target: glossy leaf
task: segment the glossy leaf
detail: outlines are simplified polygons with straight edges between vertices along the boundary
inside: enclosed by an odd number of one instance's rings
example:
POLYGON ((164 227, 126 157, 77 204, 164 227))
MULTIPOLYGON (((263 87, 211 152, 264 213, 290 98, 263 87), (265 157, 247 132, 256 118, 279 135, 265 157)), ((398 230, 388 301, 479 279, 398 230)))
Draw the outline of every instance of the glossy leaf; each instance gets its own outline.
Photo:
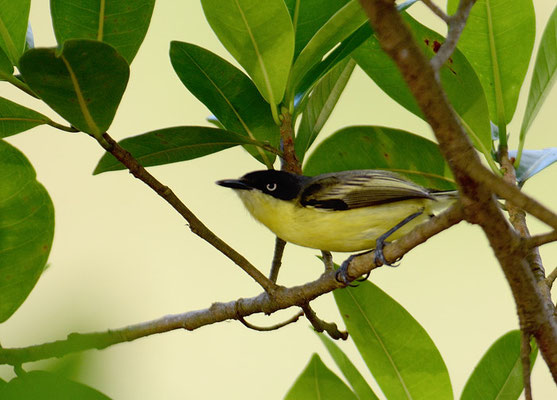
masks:
MULTIPOLYGON (((440 71, 441 82, 446 93, 455 110, 460 116, 475 146, 488 156, 492 145, 488 109, 482 87, 472 67, 458 49, 440 71)), ((395 64, 382 50, 376 37, 372 36, 352 54, 353 57, 364 71, 392 98, 408 110, 423 119, 423 115, 395 64)), ((429 58, 434 57, 436 48, 444 40, 440 35, 421 24, 407 14, 403 14, 404 19, 410 27, 417 42, 429 58)))
POLYGON ((330 339, 325 335, 321 333, 318 336, 325 346, 338 367, 345 377, 356 394, 359 400, 378 400, 378 398, 360 373, 348 357, 335 342, 330 339))
POLYGON ((527 131, 535 118, 547 95, 550 91, 557 78, 557 6, 549 19, 541 39, 534 67, 528 99, 525 113, 521 128, 521 141, 523 141, 527 131))
POLYGON ((421 186, 438 189, 454 189, 454 181, 452 175, 439 150, 437 144, 419 136, 400 130, 375 126, 353 126, 339 130, 321 143, 311 154, 304 167, 304 174, 312 176, 320 173, 359 169, 381 169, 401 173, 421 186))
POLYGON ((307 151, 318 135, 331 114, 350 77, 355 66, 355 61, 348 59, 339 64, 322 78, 313 90, 305 107, 298 131, 296 137, 295 146, 298 159, 302 162, 307 151))
MULTIPOLYGON (((522 156, 520 160, 520 164, 516 171, 516 176, 520 185, 524 185, 525 181, 557 161, 557 148, 553 147, 540 150, 525 150, 522 152, 522 156)), ((517 153, 516 151, 509 151, 509 157, 516 157, 517 153)))
MULTIPOLYGON (((192 44, 173 41, 170 48, 170 58, 175 71, 182 82, 192 94, 198 98, 214 115, 225 129, 262 141, 268 141, 271 145, 278 147, 280 136, 279 128, 274 121, 269 106, 262 97, 253 83, 244 73, 223 59, 207 50, 192 44)), ((261 149, 249 146, 248 151, 266 165, 271 165, 275 158, 274 154, 266 153, 261 149)))
POLYGON ((298 90, 299 85, 306 74, 316 65, 321 61, 323 57, 339 43, 347 38, 368 20, 360 5, 358 0, 351 0, 328 20, 315 34, 299 54, 292 68, 291 75, 288 85, 286 96, 288 101, 293 101, 293 96, 298 90))
POLYGON ((13 67, 12 63, 2 49, 0 47, 0 80, 7 80, 13 73, 13 67))
MULTIPOLYGON (((489 109, 490 118, 499 125, 504 125, 511 121, 515 111, 519 93, 527 70, 533 47, 535 34, 535 18, 532 0, 516 0, 510 2, 506 0, 478 0, 473 7, 458 43, 458 48, 462 51, 477 73, 485 92, 489 109)), ((458 6, 459 0, 448 0, 448 13, 454 13, 458 6)))
MULTIPOLYGON (((119 144, 131 153, 139 163, 145 167, 168 164, 193 159, 217 152, 241 144, 255 143, 251 139, 235 133, 216 128, 192 126, 180 126, 162 129, 123 139, 119 144)), ((121 170, 126 168, 109 153, 105 153, 95 169, 93 175, 108 171, 121 170)))
POLYGON ((47 123, 50 120, 45 116, 35 111, 20 105, 4 98, 0 97, 0 138, 7 137, 27 130, 39 125, 47 123))
POLYGON ((65 41, 71 39, 88 39, 106 42, 113 46, 126 60, 130 64, 135 56, 146 34, 152 16, 155 0, 136 0, 132 1, 120 0, 51 0, 50 5, 53 25, 57 41, 61 47, 65 41))
POLYGON ((454 398, 448 372, 440 353, 423 327, 399 304, 371 282, 367 280, 357 287, 333 291, 334 296, 348 331, 370 371, 387 399, 409 399, 448 400, 454 398))
MULTIPOLYGON (((481 398, 486 400, 507 399, 505 400, 518 399, 523 389, 522 371, 520 354, 521 344, 521 335, 520 331, 516 330, 507 333, 498 339, 487 351, 475 368, 467 382, 462 393, 461 400, 473 400, 481 398)), ((537 354, 537 347, 530 355, 531 366, 533 367, 537 354)))
POLYGON ((59 375, 43 371, 32 371, 15 378, 4 386, 0 386, 0 397, 4 400, 36 400, 59 399, 100 400, 110 400, 110 398, 98 391, 86 385, 69 380, 59 375))
POLYGON ((296 58, 300 52, 306 45, 314 35, 337 11, 345 5, 350 0, 330 0, 326 1, 320 0, 284 0, 288 9, 294 26, 295 34, 295 51, 294 58, 296 58))
POLYGON ((54 210, 52 202, 46 190, 36 179, 36 175, 32 166, 23 154, 5 141, 0 140, 0 213, 1 217, 0 222, 0 322, 4 321, 12 315, 28 296, 39 278, 45 266, 53 240, 54 228, 54 210))
POLYGON ((129 73, 129 68, 125 60, 110 45, 100 42, 88 40, 69 40, 64 43, 61 53, 53 48, 37 48, 26 52, 20 61, 20 70, 27 84, 51 107, 75 127, 82 131, 98 137, 108 129, 113 119, 127 84, 129 73))
POLYGON ((309 400, 313 399, 318 400, 336 400, 340 399, 345 400, 358 400, 355 395, 342 380, 329 369, 321 360, 317 354, 314 353, 309 363, 297 379, 294 384, 285 397, 285 400, 301 400, 299 399, 309 400))
POLYGON ((205 15, 214 32, 225 47, 247 72, 267 102, 277 104, 282 101, 294 53, 294 32, 291 20, 283 0, 267 0, 263 2, 256 0, 201 0, 205 15))
POLYGON ((17 65, 20 57, 23 53, 25 48, 25 42, 29 16, 30 6, 30 0, 0 0, 0 47, 8 57, 13 65, 17 65))

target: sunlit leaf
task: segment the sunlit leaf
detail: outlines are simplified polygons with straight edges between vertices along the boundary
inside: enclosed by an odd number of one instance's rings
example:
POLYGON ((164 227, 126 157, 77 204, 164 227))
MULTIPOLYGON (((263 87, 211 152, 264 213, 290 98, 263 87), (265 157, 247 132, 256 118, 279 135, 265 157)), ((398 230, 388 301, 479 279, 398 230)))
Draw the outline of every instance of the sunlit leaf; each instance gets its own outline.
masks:
POLYGON ((396 129, 374 126, 354 126, 339 130, 321 143, 308 158, 304 167, 304 174, 312 176, 323 173, 359 169, 379 169, 388 170, 402 174, 422 186, 437 189, 454 189, 454 179, 436 144, 420 136, 396 129))
MULTIPOLYGON (((214 115, 225 129, 262 141, 266 141, 278 148, 280 132, 273 119, 270 108, 253 83, 244 73, 223 59, 207 50, 192 44, 173 41, 170 48, 170 58, 175 71, 182 82, 214 115)), ((262 149, 249 146, 248 151, 265 164, 271 165, 276 155, 269 153, 265 153, 262 149)))
POLYGON ((289 73, 294 51, 294 32, 291 20, 283 0, 266 0, 262 2, 258 0, 201 0, 206 18, 221 42, 246 71, 253 80, 263 97, 271 104, 277 104, 282 101, 289 73))
MULTIPOLYGON (((473 66, 480 80, 486 95, 490 118, 499 125, 506 124, 512 119, 515 111, 519 93, 527 70, 533 47, 535 35, 535 16, 532 0, 478 0, 472 8, 464 29, 458 43, 458 47, 473 66)), ((448 0, 447 7, 450 14, 456 11, 459 0, 448 0)))
MULTIPOLYGON (((522 152, 522 156, 520 160, 520 164, 516 171, 516 176, 520 185, 524 185, 525 181, 549 166, 557 161, 557 148, 553 147, 540 150, 525 150, 522 152)), ((513 150, 508 152, 510 157, 516 157, 517 152, 513 150)))
POLYGON ((30 129, 38 125, 47 123, 50 120, 45 116, 35 111, 20 105, 4 98, 0 97, 0 138, 10 136, 30 129))
POLYGON ((533 71, 527 105, 521 128, 521 141, 523 141, 525 135, 557 78, 557 6, 549 19, 541 39, 533 71))
POLYGON ((88 39, 106 42, 113 46, 126 60, 130 64, 135 56, 146 34, 153 11, 155 0, 136 0, 132 1, 112 0, 51 0, 50 3, 53 25, 57 41, 61 45, 68 39, 88 39))
POLYGON ((387 399, 406 399, 449 400, 453 398, 452 388, 446 366, 437 348, 422 326, 399 304, 371 282, 367 281, 356 287, 333 291, 334 296, 348 331, 373 376, 387 399))
POLYGON ((36 179, 36 175, 32 166, 23 154, 5 141, 0 140, 0 216, 0 284, 0 322, 4 321, 12 315, 28 296, 39 278, 45 266, 53 240, 54 228, 54 210, 52 202, 46 190, 36 179))
POLYGON ((297 379, 294 384, 285 397, 285 400, 330 400, 352 400, 358 400, 355 395, 342 380, 329 369, 321 360, 317 354, 314 354, 309 363, 297 379))
POLYGON ((350 77, 355 66, 355 62, 350 59, 339 64, 326 75, 322 78, 313 90, 304 110, 300 125, 296 137, 295 146, 298 159, 302 162, 307 151, 321 130, 331 114, 350 77))
POLYGON ((127 84, 129 73, 129 68, 125 60, 109 44, 88 40, 70 40, 65 42, 61 53, 54 48, 37 48, 26 52, 20 61, 20 70, 27 84, 51 107, 75 127, 84 132, 99 136, 107 130, 113 119, 127 84))
MULTIPOLYGON (((162 129, 123 139, 119 144, 133 155, 140 164, 146 167, 166 164, 193 159, 217 152, 241 144, 255 143, 251 139, 235 133, 216 128, 192 126, 181 126, 162 129)), ((111 153, 105 153, 94 170, 94 174, 110 171, 126 169, 111 153)))
MULTIPOLYGON (((488 109, 482 87, 472 67, 458 49, 440 71, 442 85, 453 107, 463 120, 465 126, 473 142, 484 154, 489 155, 492 145, 488 109)), ((365 72, 392 98, 408 110, 421 118, 424 117, 394 62, 383 52, 376 37, 371 36, 365 43, 351 54, 365 72)), ((411 29, 418 43, 429 58, 433 57, 437 48, 443 40, 442 36, 418 22, 407 14, 403 14, 404 19, 411 29)))
POLYGON ((360 373, 348 357, 335 342, 330 339, 324 334, 318 334, 318 335, 336 364, 343 374, 356 394, 359 400, 377 400, 378 398, 360 373))
POLYGON ((17 65, 20 57, 23 53, 25 48, 25 43, 30 7, 30 0, 0 0, 0 47, 8 57, 13 65, 17 65))
MULTIPOLYGON (((503 399, 507 400, 518 399, 523 389, 523 384, 521 360, 520 354, 521 344, 521 335, 520 331, 516 330, 507 333, 498 339, 487 351, 475 368, 467 382, 462 393, 461 400, 473 400, 477 399, 488 400, 496 400, 503 399)), ((531 366, 533 367, 537 354, 537 348, 535 348, 530 355, 531 366)))

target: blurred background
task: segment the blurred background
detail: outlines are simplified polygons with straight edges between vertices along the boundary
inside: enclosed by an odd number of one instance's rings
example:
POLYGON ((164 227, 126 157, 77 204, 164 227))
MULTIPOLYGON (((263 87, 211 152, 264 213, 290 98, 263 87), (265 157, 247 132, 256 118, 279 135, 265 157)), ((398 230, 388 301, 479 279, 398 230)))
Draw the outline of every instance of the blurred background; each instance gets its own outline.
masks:
MULTIPOLYGON (((47 127, 39 127, 6 140, 26 153, 52 198, 56 209, 56 233, 48 268, 24 304, 8 321, 0 325, 0 337, 4 347, 25 346, 63 338, 70 332, 102 331, 177 313, 209 307, 214 301, 227 301, 259 294, 261 289, 233 263, 189 231, 181 217, 147 187, 125 172, 111 172, 92 177, 92 170, 104 152, 93 139, 83 134, 69 134, 47 127)), ((234 320, 189 332, 175 331, 62 360, 73 379, 88 384, 115 399, 213 399, 218 398, 281 399, 316 351, 334 371, 336 367, 305 320, 271 333, 254 332, 234 320)), ((507 284, 480 229, 462 223, 407 254, 399 268, 380 268, 369 278, 403 305, 429 332, 448 366, 456 398, 480 357, 499 336, 518 326, 514 302, 507 284)), ((183 87, 171 66, 168 55, 170 40, 191 42, 204 47, 233 62, 207 24, 199 1, 157 0, 148 34, 131 68, 130 82, 109 134, 118 139, 160 128, 181 125, 207 125, 208 110, 183 87)), ((213 184, 217 179, 234 178, 263 167, 239 147, 193 161, 151 168, 152 173, 175 192, 208 227, 268 274, 275 237, 250 217, 232 191, 213 184)), ((318 142, 343 126, 367 124, 399 128, 433 139, 429 126, 396 104, 357 68, 318 142)), ((278 283, 289 286, 316 279, 323 270, 314 250, 288 245, 278 283)), ((534 149, 557 146, 554 111, 557 106, 557 90, 553 91, 531 128, 525 148, 534 149)), ((48 0, 32 0, 31 19, 36 47, 55 46, 48 0)), ((555 210, 556 167, 544 171, 526 184, 524 190, 555 210)), ((557 389, 541 357, 535 364, 532 380, 534 399, 557 398, 557 389)), ((1 95, 60 120, 49 108, 2 82, 1 95)), ((320 317, 343 325, 331 295, 325 295, 312 303, 320 317)), ((554 5, 554 1, 534 0, 537 22, 535 54, 539 39, 554 5)), ((524 86, 511 128, 510 146, 515 149, 527 95, 528 85, 524 86)), ((419 3, 410 10, 421 22, 444 34, 444 25, 419 3)), ((298 312, 293 308, 269 317, 255 315, 250 322, 269 326, 298 312)), ((546 245, 540 250, 548 273, 557 265, 557 244, 546 245)), ((340 343, 368 379, 372 380, 351 341, 340 343)), ((534 234, 548 228, 531 217, 528 222, 534 234)), ((28 369, 52 367, 53 360, 24 365, 28 369)), ((14 375, 11 368, 1 366, 0 378, 11 379, 14 375)), ((335 260, 341 263, 345 256, 337 253, 335 260)))

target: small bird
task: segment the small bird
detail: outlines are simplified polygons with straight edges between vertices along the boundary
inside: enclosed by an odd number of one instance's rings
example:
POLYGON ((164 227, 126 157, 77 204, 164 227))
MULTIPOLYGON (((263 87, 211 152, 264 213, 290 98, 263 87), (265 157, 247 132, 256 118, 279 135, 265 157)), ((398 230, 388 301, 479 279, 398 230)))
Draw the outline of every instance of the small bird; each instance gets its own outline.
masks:
POLYGON ((457 197, 457 191, 443 192, 424 188, 394 173, 382 170, 354 170, 322 174, 312 177, 273 170, 262 170, 248 173, 239 179, 219 180, 216 184, 234 189, 251 215, 283 240, 302 246, 326 251, 343 252, 356 252, 375 248, 380 260, 384 261, 381 251, 384 239, 394 240, 406 234, 416 226, 424 222, 437 212, 449 206, 457 197))

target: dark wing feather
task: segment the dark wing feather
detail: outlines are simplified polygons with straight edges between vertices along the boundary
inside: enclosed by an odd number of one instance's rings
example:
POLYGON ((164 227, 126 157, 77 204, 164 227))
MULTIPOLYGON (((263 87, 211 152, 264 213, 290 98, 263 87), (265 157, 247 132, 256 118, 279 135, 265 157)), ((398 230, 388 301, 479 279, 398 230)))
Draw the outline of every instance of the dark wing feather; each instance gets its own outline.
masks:
POLYGON ((301 205, 334 210, 343 210, 370 206, 405 200, 417 198, 433 198, 428 190, 407 180, 396 174, 387 171, 375 170, 355 170, 319 175, 311 179, 301 190, 300 201, 301 205))

